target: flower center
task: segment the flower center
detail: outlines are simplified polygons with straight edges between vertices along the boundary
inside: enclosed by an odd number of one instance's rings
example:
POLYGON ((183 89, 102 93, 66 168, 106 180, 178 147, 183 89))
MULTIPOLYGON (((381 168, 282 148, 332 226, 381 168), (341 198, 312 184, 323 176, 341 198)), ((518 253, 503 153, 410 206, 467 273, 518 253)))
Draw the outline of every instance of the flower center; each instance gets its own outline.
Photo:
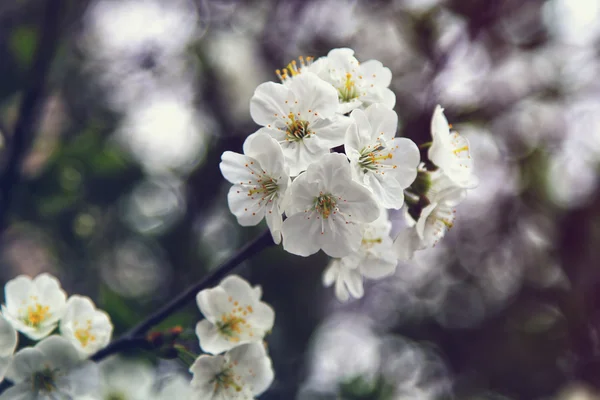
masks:
POLYGON ((288 65, 281 70, 279 69, 275 70, 276 74, 282 83, 301 73, 304 68, 311 65, 314 59, 313 57, 305 57, 300 56, 299 58, 300 64, 299 68, 296 60, 292 60, 288 65))
POLYGON ((222 315, 220 320, 216 322, 216 326, 221 334, 233 342, 237 342, 240 340, 240 336, 244 331, 248 331, 249 336, 253 336, 252 330, 252 326, 247 322, 246 318, 248 315, 253 313, 253 306, 241 306, 238 301, 234 301, 232 297, 229 297, 229 301, 233 306, 231 313, 226 313, 222 315))
POLYGON ((32 382, 33 392, 36 393, 40 391, 47 392, 51 392, 56 389, 55 378, 55 374, 48 366, 42 370, 34 373, 32 378, 32 382))
POLYGON ((258 185, 248 191, 248 196, 252 198, 257 194, 261 196, 261 201, 264 200, 271 201, 278 197, 278 193, 279 187, 277 181, 267 175, 263 175, 260 179, 257 179, 258 185))
POLYGON ((86 323, 86 327, 84 328, 80 328, 76 329, 74 335, 79 341, 82 345, 84 347, 86 347, 90 342, 94 342, 96 339, 95 334, 94 336, 91 332, 92 328, 90 319, 86 323))
POLYGON ((320 193, 320 195, 314 199, 314 209, 321 214, 323 219, 327 219, 332 213, 335 214, 337 213, 336 201, 333 195, 320 193))
POLYGON ((363 238, 361 243, 363 247, 369 249, 373 247, 378 244, 381 244, 382 242, 382 238, 363 238))
POLYGON ((236 376, 231 366, 227 367, 227 368, 216 374, 213 380, 214 388, 214 392, 217 392, 223 389, 226 390, 232 389, 240 393, 243 389, 243 384, 240 380, 240 376, 236 376), (235 381, 237 377, 237 382, 235 381))
MULTIPOLYGON (((368 146, 362 149, 360 152, 358 163, 364 174, 370 171, 375 171, 382 166, 382 161, 394 158, 392 152, 386 151, 386 147, 379 143, 376 147, 368 146)), ((394 164, 393 168, 397 168, 394 164)))
POLYGON ((296 119, 296 118, 292 112, 288 116, 289 121, 286 124, 286 140, 295 142, 303 140, 305 137, 309 137, 313 132, 309 130, 309 125, 308 121, 296 119))
POLYGON ((38 328, 42 322, 49 318, 51 314, 48 306, 44 306, 38 303, 36 303, 27 307, 27 311, 22 321, 27 325, 31 327, 38 328))
POLYGON ((341 102, 349 102, 354 99, 359 97, 359 93, 356 87, 356 83, 351 73, 347 73, 343 82, 342 86, 338 88, 338 95, 341 102))

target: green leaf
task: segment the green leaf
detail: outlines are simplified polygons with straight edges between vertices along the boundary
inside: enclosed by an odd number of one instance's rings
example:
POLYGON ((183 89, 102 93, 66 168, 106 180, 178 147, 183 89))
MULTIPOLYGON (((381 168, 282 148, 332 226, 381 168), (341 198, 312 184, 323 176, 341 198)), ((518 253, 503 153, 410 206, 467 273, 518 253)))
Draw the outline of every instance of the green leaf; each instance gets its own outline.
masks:
POLYGON ((17 62, 22 67, 27 67, 32 64, 33 57, 37 47, 38 41, 38 34, 36 28, 29 26, 22 26, 15 29, 12 33, 9 39, 9 47, 17 62))

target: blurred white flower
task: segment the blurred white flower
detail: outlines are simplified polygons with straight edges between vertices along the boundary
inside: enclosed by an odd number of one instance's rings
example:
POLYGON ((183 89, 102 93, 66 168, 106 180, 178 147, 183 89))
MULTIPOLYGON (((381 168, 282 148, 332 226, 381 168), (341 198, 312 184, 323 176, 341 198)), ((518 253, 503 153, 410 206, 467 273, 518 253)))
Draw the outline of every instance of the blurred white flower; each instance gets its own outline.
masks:
POLYGON ((375 104, 368 107, 365 111, 358 109, 353 111, 350 117, 353 122, 347 131, 344 145, 346 154, 350 160, 354 179, 369 188, 383 207, 400 209, 404 202, 403 190, 412 184, 417 175, 417 169, 420 159, 420 153, 415 143, 408 138, 395 138, 397 129, 398 117, 394 111, 381 104, 375 104))
POLYGON ((193 169, 202 159, 206 150, 207 140, 199 117, 191 102, 179 97, 174 93, 165 92, 156 94, 142 101, 127 114, 118 132, 118 138, 149 172, 154 173, 176 172, 185 174, 193 169))
POLYGON ((101 383, 98 393, 101 399, 147 400, 152 398, 153 385, 155 381, 155 372, 151 367, 144 363, 138 361, 128 360, 118 357, 113 357, 104 361, 100 364, 101 372, 101 383))
POLYGON ((162 387, 158 392, 156 396, 156 400, 176 400, 183 399, 181 400, 189 399, 193 398, 194 393, 192 389, 190 380, 188 378, 181 375, 177 375, 168 380, 162 387))
POLYGON ((419 217, 414 226, 401 232, 394 241, 397 254, 399 259, 405 260, 411 258, 414 251, 434 246, 446 233, 452 227, 455 217, 455 208, 464 198, 466 194, 466 190, 458 186, 448 177, 440 171, 430 173, 431 184, 426 194, 429 201, 428 205, 422 209, 419 217))
POLYGON ((352 180, 351 168, 346 156, 338 153, 326 154, 318 163, 310 164, 307 171, 296 178, 291 185, 291 205, 286 211, 287 218, 283 224, 283 246, 286 251, 296 255, 307 256, 318 252, 321 248, 327 254, 333 257, 345 257, 360 248, 362 237, 362 223, 372 222, 379 216, 380 208, 372 194, 362 185, 352 180))
POLYGON ((17 330, 33 340, 39 340, 49 335, 56 327, 65 310, 66 300, 66 293, 61 289, 60 282, 51 275, 44 273, 33 279, 24 275, 19 276, 9 281, 5 286, 5 298, 6 304, 2 306, 2 312, 6 320, 17 330))
POLYGON ((28 399, 33 400, 60 399, 74 399, 96 393, 99 376, 96 364, 81 360, 79 353, 68 340, 59 336, 51 336, 41 341, 34 347, 27 347, 17 352, 5 377, 13 382, 13 386, 9 388, 0 395, 0 400, 28 399))
POLYGON ((283 222, 282 216, 285 206, 286 192, 291 183, 282 149, 275 139, 264 133, 258 132, 249 136, 244 143, 243 150, 244 154, 240 154, 229 151, 223 153, 220 168, 223 175, 233 185, 229 191, 228 196, 229 207, 241 226, 252 226, 257 224, 265 218, 276 244, 281 243, 281 229, 283 222))
POLYGON ((5 374, 12 360, 12 357, 18 343, 18 336, 17 332, 7 320, 0 314, 0 382, 3 382, 5 374))
POLYGON ((443 108, 438 105, 434 111, 431 123, 432 144, 428 152, 429 159, 447 175, 453 181, 458 185, 464 188, 474 188, 477 184, 477 179, 473 172, 473 161, 470 154, 468 140, 456 132, 450 134, 450 127, 446 118, 443 113, 443 108))
POLYGON ((271 384, 274 378, 274 374, 271 362, 262 343, 249 343, 235 348, 222 355, 211 356, 207 355, 200 356, 190 368, 193 378, 191 384, 195 397, 210 400, 226 400, 230 399, 245 400, 251 400, 266 390, 271 384))
POLYGON ((95 305, 89 298, 75 295, 68 298, 64 315, 61 320, 60 325, 61 335, 70 341, 79 351, 88 356, 107 346, 110 341, 113 329, 110 318, 106 312, 96 309, 95 305))
POLYGON ((339 259, 333 259, 324 273, 323 280, 325 286, 331 286, 335 281, 335 294, 340 301, 347 301, 350 295, 355 298, 360 298, 364 295, 363 282, 363 277, 378 279, 392 275, 396 269, 397 259, 393 246, 393 242, 390 236, 391 224, 385 210, 381 210, 381 215, 377 220, 363 225, 361 246, 356 252, 339 259))
POLYGON ((349 123, 348 118, 336 115, 337 97, 335 89, 312 73, 307 72, 299 75, 286 85, 269 82, 264 83, 258 86, 250 102, 250 112, 253 119, 256 123, 263 126, 259 131, 267 133, 276 139, 282 147, 286 160, 289 164, 291 176, 295 176, 307 168, 309 164, 316 161, 329 152, 331 148, 343 144, 345 133, 349 123))
POLYGON ((345 114, 359 107, 365 108, 372 104, 381 103, 390 108, 394 107, 396 99, 394 93, 388 88, 391 82, 392 76, 390 69, 383 66, 381 62, 376 60, 370 60, 360 63, 354 56, 354 50, 347 48, 332 49, 326 57, 317 60, 309 69, 318 73, 319 77, 332 85, 337 91, 339 100, 338 113, 345 114))
POLYGON ((202 350, 207 353, 216 354, 229 350, 242 344, 262 341, 266 333, 272 329, 274 322, 274 310, 267 304, 259 300, 262 294, 260 287, 253 287, 240 277, 234 275, 226 278, 217 287, 200 291, 197 295, 197 304, 205 319, 199 322, 196 327, 196 331, 202 350))

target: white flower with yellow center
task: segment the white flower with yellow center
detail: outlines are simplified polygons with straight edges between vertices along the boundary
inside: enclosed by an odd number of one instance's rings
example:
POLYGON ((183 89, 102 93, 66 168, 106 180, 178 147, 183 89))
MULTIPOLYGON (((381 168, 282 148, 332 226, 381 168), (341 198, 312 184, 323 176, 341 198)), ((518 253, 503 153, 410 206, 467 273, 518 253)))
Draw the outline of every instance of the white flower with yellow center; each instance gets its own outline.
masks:
POLYGON ((466 190, 456 185, 457 184, 439 170, 430 174, 430 178, 431 182, 426 194, 429 204, 422 209, 417 221, 411 219, 409 222, 411 226, 400 233, 394 241, 397 255, 399 259, 406 260, 412 258, 414 251, 432 247, 443 237, 454 224, 455 214, 455 207, 465 198, 466 190))
POLYGON ((343 144, 345 133, 349 123, 348 117, 335 115, 338 102, 335 89, 312 73, 304 72, 285 85, 272 82, 267 82, 258 86, 251 100, 250 107, 251 116, 256 123, 264 127, 258 131, 268 134, 278 141, 282 148, 285 158, 289 165, 291 175, 295 176, 307 168, 310 163, 317 161, 332 148, 343 144))
POLYGON ((17 352, 5 377, 12 382, 13 386, 4 391, 0 396, 0 400, 28 399, 35 400, 58 399, 62 400, 83 398, 88 395, 96 394, 99 376, 96 364, 81 360, 79 353, 68 340, 59 336, 51 336, 41 341, 34 347, 27 347, 17 352))
POLYGON ((101 310, 97 310, 94 304, 89 298, 75 295, 68 299, 65 312, 60 324, 61 335, 71 341, 79 351, 88 356, 107 346, 110 341, 113 329, 113 326, 107 313, 101 310))
POLYGON ((348 256, 332 260, 323 275, 323 282, 326 287, 335 284, 335 294, 340 301, 347 301, 349 297, 360 298, 364 295, 363 282, 363 277, 374 279, 381 279, 394 273, 397 263, 397 258, 390 235, 391 223, 388 218, 386 210, 381 210, 380 217, 373 222, 364 225, 362 229, 362 238, 361 245, 357 251, 348 256))
POLYGON ((417 175, 417 167, 420 161, 420 153, 415 143, 409 139, 405 138, 395 137, 398 120, 397 114, 392 110, 381 104, 370 105, 366 110, 355 109, 350 116, 353 122, 346 133, 345 144, 345 152, 351 162, 353 175, 355 179, 370 189, 383 207, 400 209, 404 202, 404 189, 411 185, 417 175))
POLYGON ((316 61, 310 66, 310 70, 315 72, 321 78, 332 85, 337 91, 339 100, 338 113, 345 114, 357 108, 365 108, 372 104, 380 103, 390 108, 394 107, 396 99, 394 94, 389 88, 392 77, 390 69, 385 67, 378 60, 371 60, 361 63, 354 57, 354 50, 347 48, 332 49, 326 57, 316 61))
POLYGON ((255 133, 247 138, 243 147, 244 154, 240 154, 229 151, 223 153, 220 168, 224 177, 233 184, 228 194, 228 203, 231 211, 236 217, 241 226, 252 226, 258 224, 264 217, 271 231, 275 243, 279 244, 281 240, 282 215, 284 210, 284 203, 287 189, 291 182, 281 147, 276 140, 264 133, 255 133))
POLYGON ((64 312, 66 301, 66 294, 61 288, 59 281, 51 275, 45 273, 39 275, 34 279, 24 275, 19 276, 9 281, 5 286, 5 298, 6 304, 2 306, 2 312, 6 320, 17 330, 33 340, 39 340, 50 334, 56 327, 64 312))
POLYGON ((338 153, 330 153, 323 157, 319 163, 311 164, 306 171, 292 182, 290 206, 286 211, 287 218, 283 224, 283 246, 286 251, 297 255, 308 256, 322 249, 325 253, 333 257, 345 257, 360 248, 362 237, 362 224, 374 221, 379 215, 379 205, 368 189, 353 180, 350 165, 346 156, 338 153))
POLYGON ((274 374, 271 361, 262 343, 250 343, 235 348, 222 355, 211 356, 207 355, 200 356, 189 369, 193 376, 191 384, 195 398, 206 400, 251 400, 265 391, 271 384, 274 378, 274 374))
POLYGON ((474 165, 470 153, 468 140, 456 132, 451 132, 450 127, 441 106, 437 105, 434 111, 431 123, 432 144, 428 151, 428 158, 438 167, 457 185, 463 188, 472 188, 478 185, 478 181, 473 171, 474 165))
POLYGON ((203 351, 212 354, 217 354, 245 343, 262 341, 266 333, 272 329, 274 322, 274 311, 270 306, 260 300, 262 293, 260 287, 253 288, 249 283, 237 276, 228 276, 217 287, 200 291, 197 296, 197 304, 205 319, 199 322, 196 327, 196 333, 203 351))
POLYGON ((9 322, 5 320, 1 313, 0 315, 0 382, 3 382, 5 374, 12 360, 12 356, 18 343, 18 335, 16 331, 9 322))

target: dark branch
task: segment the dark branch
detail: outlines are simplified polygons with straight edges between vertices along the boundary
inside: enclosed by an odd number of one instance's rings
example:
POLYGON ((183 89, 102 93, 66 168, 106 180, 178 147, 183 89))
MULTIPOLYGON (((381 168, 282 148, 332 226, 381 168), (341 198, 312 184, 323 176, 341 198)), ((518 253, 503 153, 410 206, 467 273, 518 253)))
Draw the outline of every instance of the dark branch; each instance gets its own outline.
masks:
POLYGON ((158 324, 174 313, 178 311, 190 302, 194 300, 198 292, 206 288, 217 285, 220 281, 230 273, 242 262, 253 256, 269 246, 274 244, 272 238, 270 231, 267 229, 251 242, 246 245, 230 258, 203 279, 191 287, 122 336, 114 341, 108 346, 91 357, 90 359, 94 361, 99 361, 108 356, 128 348, 139 347, 139 340, 140 336, 144 336, 152 327, 158 324))
POLYGON ((43 24, 41 29, 35 58, 28 76, 29 86, 24 95, 19 112, 19 116, 7 150, 8 154, 5 170, 0 180, 0 233, 4 230, 13 197, 12 193, 13 189, 19 182, 22 163, 35 137, 35 130, 43 100, 45 85, 58 44, 60 29, 60 16, 63 0, 48 0, 45 7, 43 24))

